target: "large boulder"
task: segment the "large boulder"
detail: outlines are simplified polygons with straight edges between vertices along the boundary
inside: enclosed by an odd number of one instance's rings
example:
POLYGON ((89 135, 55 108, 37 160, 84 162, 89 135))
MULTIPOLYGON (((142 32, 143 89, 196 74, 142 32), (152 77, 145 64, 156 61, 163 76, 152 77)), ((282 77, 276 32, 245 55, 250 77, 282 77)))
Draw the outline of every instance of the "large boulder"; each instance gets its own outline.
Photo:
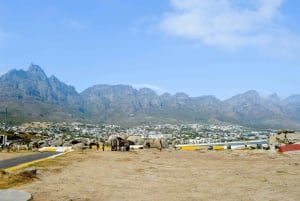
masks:
POLYGON ((143 145, 145 140, 140 136, 136 135, 131 135, 133 136, 130 136, 126 138, 127 140, 132 142, 133 143, 135 144, 133 145, 143 145))
POLYGON ((160 150, 162 150, 164 148, 163 144, 164 144, 162 139, 160 138, 155 138, 151 139, 145 140, 144 145, 145 148, 156 148, 160 150))
POLYGON ((87 145, 83 143, 78 143, 74 145, 73 144, 73 149, 78 151, 79 150, 83 150, 87 148, 87 145))

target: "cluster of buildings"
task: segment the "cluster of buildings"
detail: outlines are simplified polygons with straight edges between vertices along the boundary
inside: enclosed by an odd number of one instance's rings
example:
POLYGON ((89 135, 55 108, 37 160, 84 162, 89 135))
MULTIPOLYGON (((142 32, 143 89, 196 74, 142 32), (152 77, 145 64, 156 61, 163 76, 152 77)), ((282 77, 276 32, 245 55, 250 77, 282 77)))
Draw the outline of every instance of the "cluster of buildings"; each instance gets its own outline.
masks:
POLYGON ((199 124, 180 124, 176 125, 170 124, 155 125, 149 126, 140 126, 129 128, 121 127, 117 125, 103 124, 85 124, 76 122, 72 123, 31 122, 16 126, 8 126, 4 124, 0 124, 0 133, 9 133, 14 135, 27 134, 35 137, 57 139, 67 139, 86 138, 93 139, 97 141, 105 141, 111 136, 118 136, 123 138, 135 135, 146 139, 159 138, 171 140, 175 144, 191 144, 214 143, 228 142, 237 141, 266 140, 271 136, 276 134, 278 130, 267 129, 263 130, 248 128, 237 125, 229 125, 199 124))

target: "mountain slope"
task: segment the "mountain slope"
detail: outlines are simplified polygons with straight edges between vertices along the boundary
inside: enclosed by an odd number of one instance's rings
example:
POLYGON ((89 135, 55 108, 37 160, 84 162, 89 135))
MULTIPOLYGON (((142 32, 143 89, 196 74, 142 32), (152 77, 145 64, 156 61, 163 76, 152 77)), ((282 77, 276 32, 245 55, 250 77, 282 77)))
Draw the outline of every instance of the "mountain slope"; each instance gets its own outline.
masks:
POLYGON ((15 122, 23 121, 23 119, 34 120, 48 120, 48 119, 57 121, 76 116, 82 116, 84 111, 82 98, 76 91, 74 87, 66 85, 53 76, 48 78, 42 69, 38 65, 31 64, 28 71, 20 70, 12 70, 6 74, 0 77, 0 107, 2 108, 7 107, 10 114, 15 122))
MULTIPOLYGON (((300 95, 294 95, 282 100, 275 93, 266 98, 261 97, 256 91, 252 90, 235 96, 229 99, 222 101, 212 96, 203 96, 193 98, 184 93, 178 93, 174 95, 166 93, 158 96, 153 90, 145 88, 137 90, 131 86, 125 85, 96 85, 85 90, 80 94, 76 92, 75 88, 60 81, 54 76, 47 77, 43 70, 39 66, 32 64, 27 71, 21 70, 12 70, 0 77, 0 114, 3 109, 8 108, 10 122, 47 121, 79 121, 92 122, 111 123, 123 125, 129 125, 163 123, 197 123, 201 122, 216 123, 229 122, 254 127, 287 128, 300 128, 300 95)), ((0 116, 0 121, 4 118, 0 116)))
POLYGON ((284 100, 283 101, 283 106, 285 109, 287 113, 289 118, 294 121, 299 122, 300 122, 300 95, 294 95, 290 96, 284 100))
POLYGON ((242 94, 237 95, 229 99, 224 102, 225 108, 224 115, 224 119, 228 119, 232 122, 239 123, 244 125, 246 124, 250 126, 262 126, 279 127, 284 124, 290 126, 294 124, 288 117, 286 113, 282 107, 279 101, 275 96, 271 96, 266 99, 261 97, 256 91, 252 90, 246 92, 242 94))

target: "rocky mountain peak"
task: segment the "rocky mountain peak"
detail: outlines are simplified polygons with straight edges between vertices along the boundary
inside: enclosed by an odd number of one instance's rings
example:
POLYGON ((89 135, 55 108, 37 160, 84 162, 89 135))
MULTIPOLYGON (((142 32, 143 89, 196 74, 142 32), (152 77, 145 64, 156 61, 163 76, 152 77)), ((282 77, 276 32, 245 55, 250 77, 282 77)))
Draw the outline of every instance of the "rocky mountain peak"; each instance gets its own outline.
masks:
POLYGON ((39 66, 33 63, 31 63, 28 70, 30 72, 41 73, 45 74, 42 68, 39 66))
POLYGON ((16 110, 12 112, 16 117, 23 121, 30 120, 42 120, 56 119, 65 120, 75 118, 81 118, 87 121, 130 124, 182 122, 194 123, 199 121, 204 122, 230 122, 248 126, 283 127, 287 126, 295 128, 299 128, 300 122, 300 95, 294 95, 282 100, 275 94, 265 98, 260 96, 258 92, 251 90, 228 99, 229 100, 222 101, 213 96, 204 96, 191 98, 186 93, 177 93, 173 95, 166 93, 159 95, 151 89, 143 88, 138 90, 128 85, 96 85, 85 90, 80 95, 76 92, 75 88, 64 83, 54 76, 47 77, 45 73, 41 67, 32 63, 27 71, 21 70, 13 70, 0 77, 0 106, 6 104, 16 110))
POLYGON ((275 93, 274 93, 270 95, 267 100, 273 103, 280 103, 280 99, 278 95, 275 93))
POLYGON ((41 67, 32 63, 31 64, 29 67, 28 72, 29 74, 34 76, 35 77, 39 77, 41 79, 46 80, 47 78, 46 74, 45 73, 41 67))
POLYGON ((187 94, 182 92, 179 92, 175 94, 175 97, 181 99, 189 99, 190 98, 187 94))
POLYGON ((139 93, 145 95, 156 95, 156 92, 154 90, 147 88, 141 88, 140 90, 139 88, 139 93))
POLYGON ((244 97, 253 98, 259 98, 260 96, 260 95, 257 91, 253 90, 248 90, 250 91, 246 91, 243 95, 244 97))

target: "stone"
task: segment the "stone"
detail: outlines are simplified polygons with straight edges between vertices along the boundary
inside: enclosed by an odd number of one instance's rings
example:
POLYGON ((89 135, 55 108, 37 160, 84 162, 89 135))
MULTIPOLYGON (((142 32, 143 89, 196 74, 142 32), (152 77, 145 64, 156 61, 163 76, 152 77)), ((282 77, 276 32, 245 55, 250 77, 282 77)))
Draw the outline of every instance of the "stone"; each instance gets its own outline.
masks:
POLYGON ((21 172, 24 172, 32 175, 36 175, 37 173, 37 169, 34 167, 30 167, 25 169, 21 172))
POLYGON ((19 190, 9 189, 5 189, 7 190, 0 190, 0 201, 30 201, 32 199, 32 195, 29 193, 25 191, 19 190))

